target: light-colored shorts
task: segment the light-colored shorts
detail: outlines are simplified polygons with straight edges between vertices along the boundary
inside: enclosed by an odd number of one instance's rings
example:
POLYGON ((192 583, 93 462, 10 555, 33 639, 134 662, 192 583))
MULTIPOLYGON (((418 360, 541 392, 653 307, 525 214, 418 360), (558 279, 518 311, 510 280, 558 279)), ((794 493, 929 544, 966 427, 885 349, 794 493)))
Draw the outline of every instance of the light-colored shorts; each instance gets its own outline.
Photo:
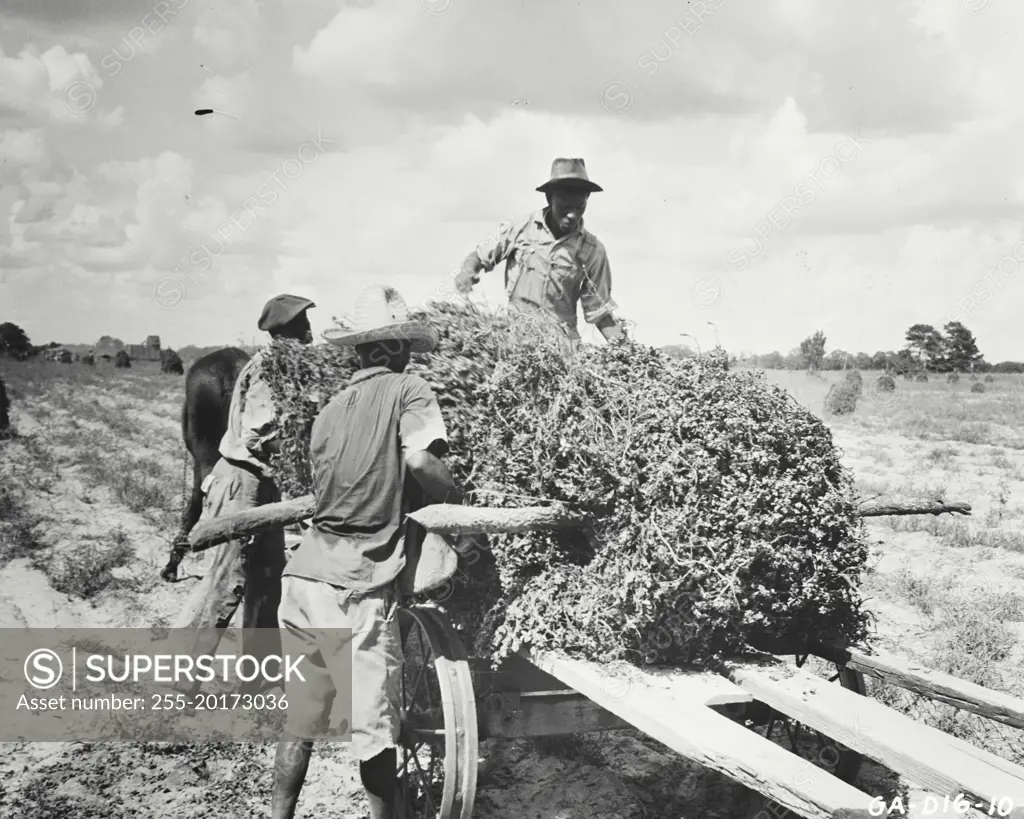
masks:
POLYGON ((332 733, 343 718, 350 722, 353 755, 363 762, 398 744, 400 724, 400 690, 403 658, 397 612, 397 596, 394 586, 368 592, 358 592, 307 579, 287 576, 282 578, 282 596, 278 614, 283 633, 282 640, 285 656, 295 657, 304 653, 309 660, 301 664, 306 683, 286 683, 285 692, 288 702, 287 732, 298 738, 313 739, 332 733), (352 630, 349 638, 341 633, 343 628, 352 630))

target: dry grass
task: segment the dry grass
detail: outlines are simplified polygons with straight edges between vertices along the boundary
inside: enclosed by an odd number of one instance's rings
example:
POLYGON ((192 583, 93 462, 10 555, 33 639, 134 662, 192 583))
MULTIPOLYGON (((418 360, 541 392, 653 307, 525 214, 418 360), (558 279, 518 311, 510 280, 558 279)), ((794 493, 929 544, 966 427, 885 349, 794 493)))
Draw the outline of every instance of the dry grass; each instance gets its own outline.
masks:
MULTIPOLYGON (((895 393, 879 394, 871 385, 882 373, 864 372, 864 396, 852 414, 843 416, 841 423, 858 427, 866 432, 898 432, 921 439, 996 445, 1019 450, 1024 448, 1024 376, 997 374, 984 394, 972 394, 968 379, 952 385, 941 378, 918 383, 897 378, 895 393)), ((802 372, 768 371, 769 381, 783 387, 808 409, 818 413, 830 386, 841 381, 842 371, 824 373, 822 379, 809 379, 802 372)))

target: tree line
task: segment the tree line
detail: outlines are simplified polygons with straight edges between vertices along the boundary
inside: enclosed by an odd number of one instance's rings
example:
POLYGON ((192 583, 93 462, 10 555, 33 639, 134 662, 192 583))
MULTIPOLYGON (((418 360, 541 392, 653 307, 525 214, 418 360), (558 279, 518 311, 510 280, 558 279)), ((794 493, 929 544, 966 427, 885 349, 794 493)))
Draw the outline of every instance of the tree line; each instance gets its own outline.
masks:
POLYGON ((900 373, 932 372, 937 373, 964 372, 1024 373, 1024 362, 1010 361, 991 363, 986 361, 972 332, 962 322, 952 321, 944 325, 941 331, 929 324, 917 323, 908 328, 905 334, 905 346, 899 350, 853 353, 839 349, 826 352, 826 335, 820 330, 804 339, 797 348, 784 355, 778 351, 752 357, 747 364, 766 369, 840 370, 847 369, 879 370, 900 373))
MULTIPOLYGON (((1024 362, 1015 361, 987 362, 978 347, 976 339, 969 329, 960 322, 951 321, 940 330, 929 324, 914 324, 906 331, 904 348, 897 350, 855 353, 839 349, 826 352, 827 339, 823 331, 818 330, 787 353, 777 351, 745 356, 730 356, 730 362, 742 366, 780 370, 840 370, 847 369, 872 370, 900 373, 932 372, 1024 373, 1024 362)), ((696 357, 697 353, 687 345, 675 344, 662 347, 663 351, 676 358, 696 357)))

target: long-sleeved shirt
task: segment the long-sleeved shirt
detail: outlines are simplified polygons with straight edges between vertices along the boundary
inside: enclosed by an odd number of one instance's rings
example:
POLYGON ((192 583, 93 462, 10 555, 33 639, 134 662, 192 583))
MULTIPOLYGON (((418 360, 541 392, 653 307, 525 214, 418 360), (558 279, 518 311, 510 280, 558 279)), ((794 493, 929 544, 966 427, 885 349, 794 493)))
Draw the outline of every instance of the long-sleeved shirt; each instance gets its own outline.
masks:
POLYGON ((235 384, 230 407, 228 427, 220 443, 219 450, 221 456, 227 459, 252 465, 263 476, 270 478, 269 455, 264 446, 278 436, 277 414, 270 387, 260 372, 264 353, 258 350, 242 369, 235 384))
POLYGON ((502 260, 506 260, 505 277, 506 292, 511 304, 551 315, 564 326, 572 338, 579 339, 577 320, 577 302, 582 306, 585 321, 592 324, 613 313, 618 308, 611 296, 611 271, 604 245, 584 228, 583 219, 572 233, 556 240, 545 220, 547 207, 518 220, 501 224, 496 235, 478 245, 474 252, 484 270, 491 271, 502 260))

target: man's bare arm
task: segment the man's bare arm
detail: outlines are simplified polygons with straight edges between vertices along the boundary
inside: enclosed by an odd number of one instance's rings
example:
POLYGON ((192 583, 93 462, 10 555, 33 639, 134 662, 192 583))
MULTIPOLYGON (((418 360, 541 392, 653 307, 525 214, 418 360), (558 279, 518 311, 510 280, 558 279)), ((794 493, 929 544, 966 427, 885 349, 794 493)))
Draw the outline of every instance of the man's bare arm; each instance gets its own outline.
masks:
POLYGON ((421 450, 409 454, 406 460, 406 464, 409 472, 420 485, 431 500, 438 503, 447 503, 461 505, 464 499, 464 495, 456 486, 453 478, 447 467, 439 458, 427 451, 421 450))

